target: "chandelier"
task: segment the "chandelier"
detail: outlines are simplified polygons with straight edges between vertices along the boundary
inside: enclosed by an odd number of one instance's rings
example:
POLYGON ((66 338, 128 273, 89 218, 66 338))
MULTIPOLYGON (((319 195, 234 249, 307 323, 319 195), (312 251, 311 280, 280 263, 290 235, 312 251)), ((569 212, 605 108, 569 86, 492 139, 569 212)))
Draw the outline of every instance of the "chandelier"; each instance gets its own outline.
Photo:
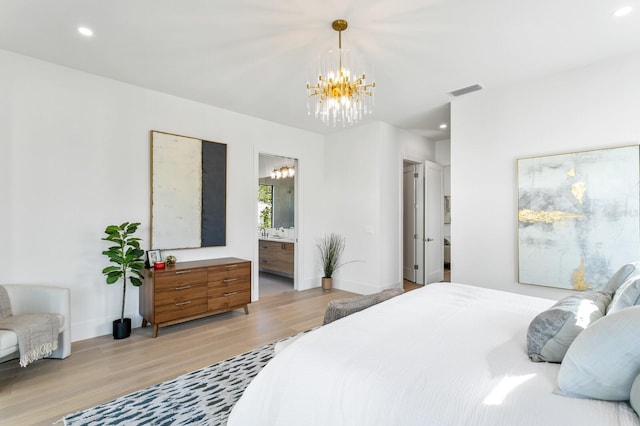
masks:
POLYGON ((342 50, 341 32, 347 29, 348 21, 339 19, 332 22, 332 28, 339 33, 338 51, 337 55, 330 51, 318 60, 316 84, 307 83, 307 105, 308 115, 311 115, 310 99, 315 96, 315 117, 320 119, 326 124, 335 126, 340 122, 344 128, 347 124, 352 125, 372 111, 373 101, 373 90, 375 82, 367 83, 362 59, 354 57, 349 50, 342 50))
POLYGON ((278 179, 290 177, 293 177, 295 173, 294 167, 282 167, 278 169, 274 169, 269 176, 273 179, 278 179))

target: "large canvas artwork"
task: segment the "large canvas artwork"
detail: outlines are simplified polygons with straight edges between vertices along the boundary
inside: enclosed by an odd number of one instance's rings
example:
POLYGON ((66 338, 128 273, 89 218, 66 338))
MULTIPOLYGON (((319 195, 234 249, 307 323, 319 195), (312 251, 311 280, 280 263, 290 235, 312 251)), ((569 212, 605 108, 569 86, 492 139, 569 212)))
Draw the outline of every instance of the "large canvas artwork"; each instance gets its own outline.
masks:
POLYGON ((217 246, 224 246, 226 242, 226 170, 227 148, 226 144, 155 131, 151 131, 152 171, 151 175, 152 191, 151 243, 154 249, 172 249, 217 246))
POLYGON ((640 154, 638 145, 632 146, 523 159, 518 159, 518 170, 519 282, 524 283, 578 290, 597 290, 602 288, 612 274, 622 265, 640 259, 640 223, 639 208, 640 154))

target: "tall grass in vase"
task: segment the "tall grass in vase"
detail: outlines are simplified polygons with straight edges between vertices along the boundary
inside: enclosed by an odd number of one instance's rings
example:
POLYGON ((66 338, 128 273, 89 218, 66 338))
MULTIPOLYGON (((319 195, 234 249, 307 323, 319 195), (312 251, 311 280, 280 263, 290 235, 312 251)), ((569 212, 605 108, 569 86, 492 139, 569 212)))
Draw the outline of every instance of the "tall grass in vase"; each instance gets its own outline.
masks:
POLYGON ((345 246, 345 238, 338 234, 332 233, 323 237, 318 244, 323 271, 322 284, 323 291, 327 292, 332 290, 333 273, 344 264, 340 263, 345 246))

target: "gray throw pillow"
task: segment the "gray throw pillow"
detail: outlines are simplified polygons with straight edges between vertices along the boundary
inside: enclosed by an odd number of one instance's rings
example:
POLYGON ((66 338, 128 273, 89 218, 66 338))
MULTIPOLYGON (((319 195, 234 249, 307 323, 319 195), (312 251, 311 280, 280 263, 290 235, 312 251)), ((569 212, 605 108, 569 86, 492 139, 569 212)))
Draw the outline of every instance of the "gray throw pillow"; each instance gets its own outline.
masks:
POLYGON ((636 277, 640 277, 640 262, 634 262, 622 266, 609 280, 605 286, 601 291, 609 293, 612 295, 616 292, 621 285, 631 278, 636 277))
POLYGON ((632 407, 636 412, 636 413, 640 415, 640 374, 635 379, 632 385, 630 393, 630 403, 632 407))
MULTIPOLYGON (((567 352, 558 372, 558 389, 555 393, 572 397, 597 399, 613 401, 630 401, 632 385, 640 373, 640 340, 637 335, 640 328, 640 306, 634 306, 608 315, 592 324, 577 337, 567 352)), ((636 390, 633 395, 638 395, 636 390)))
POLYGON ((323 325, 325 325, 342 318, 367 308, 403 293, 405 290, 401 289, 388 289, 377 293, 350 298, 330 301, 325 312, 325 315, 323 325))
POLYGON ((618 288, 611 303, 607 309, 607 314, 613 313, 629 307, 640 304, 640 277, 635 277, 628 280, 618 288))
POLYGON ((608 293, 600 292, 586 292, 567 297, 559 301, 547 310, 536 316, 530 324, 527 333, 527 350, 529 358, 535 362, 561 362, 569 347, 577 336, 593 322, 604 316, 608 305, 611 301, 611 297, 608 293))

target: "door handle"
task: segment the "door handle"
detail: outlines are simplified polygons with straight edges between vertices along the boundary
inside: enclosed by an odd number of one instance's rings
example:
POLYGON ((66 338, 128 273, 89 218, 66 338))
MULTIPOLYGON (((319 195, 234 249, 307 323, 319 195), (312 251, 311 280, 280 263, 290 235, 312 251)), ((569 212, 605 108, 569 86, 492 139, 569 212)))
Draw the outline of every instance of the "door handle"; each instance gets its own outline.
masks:
POLYGON ((434 241, 434 239, 428 238, 424 241, 429 242, 434 241))

